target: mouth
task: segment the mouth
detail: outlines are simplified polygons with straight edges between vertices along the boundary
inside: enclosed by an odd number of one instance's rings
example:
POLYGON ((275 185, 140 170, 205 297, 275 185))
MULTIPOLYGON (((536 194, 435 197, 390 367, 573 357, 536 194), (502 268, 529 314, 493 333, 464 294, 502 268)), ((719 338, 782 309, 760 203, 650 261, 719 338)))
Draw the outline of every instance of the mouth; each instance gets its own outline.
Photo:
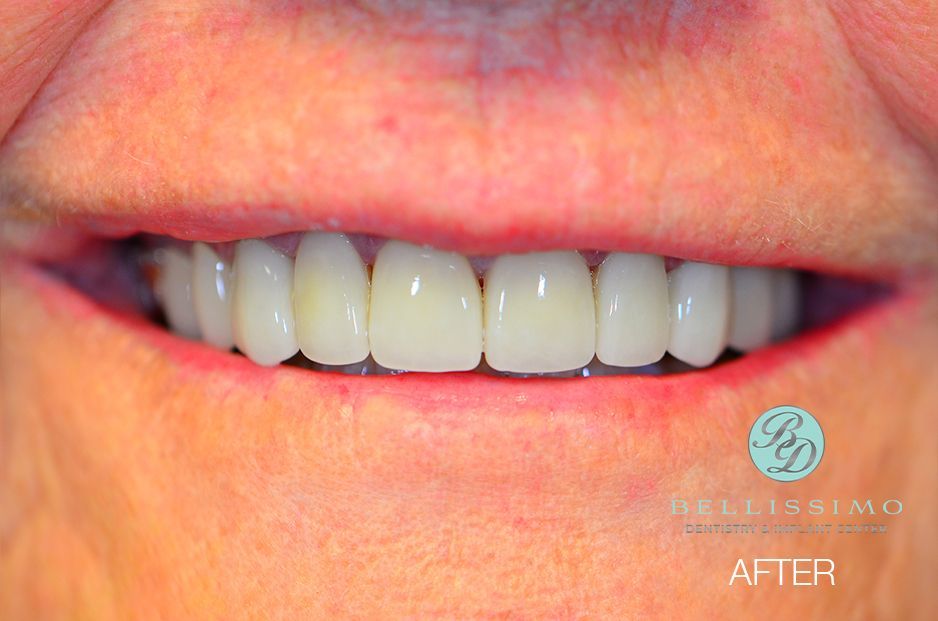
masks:
MULTIPOLYGON (((249 28, 277 28, 282 15, 246 16, 248 27, 229 14, 205 13, 185 31, 189 47, 227 48, 226 66, 199 71, 168 48, 152 56, 154 43, 182 35, 157 18, 146 25, 160 35, 132 42, 110 34, 107 10, 75 46, 70 59, 27 111, 0 151, 0 191, 8 220, 26 220, 110 238, 145 232, 131 241, 86 244, 97 250, 47 260, 54 272, 84 284, 95 270, 122 274, 143 263, 154 268, 89 288, 96 298, 116 297, 180 335, 226 351, 235 348, 261 367, 287 362, 316 370, 369 375, 476 372, 499 376, 662 375, 756 359, 880 302, 892 300, 936 265, 934 213, 923 208, 935 186, 926 157, 863 96, 832 88, 829 71, 808 72, 795 88, 788 79, 805 64, 831 62, 810 50, 820 26, 807 23, 796 54, 780 54, 779 80, 754 80, 730 112, 716 102, 730 88, 725 67, 752 61, 734 54, 733 38, 764 29, 773 39, 784 35, 756 12, 703 14, 693 17, 732 25, 724 46, 705 41, 691 50, 683 26, 655 45, 663 67, 721 68, 707 87, 713 98, 673 108, 654 88, 635 98, 641 47, 624 59, 573 35, 581 32, 610 47, 619 40, 585 14, 571 16, 570 42, 580 55, 561 58, 535 46, 491 56, 480 74, 479 58, 452 54, 474 40, 395 13, 386 30, 369 30, 367 47, 350 38, 352 20, 333 30, 342 43, 321 34, 311 13, 296 22, 318 46, 293 49, 285 64, 342 51, 342 67, 367 69, 369 79, 346 81, 319 62, 292 87, 265 64, 237 85, 223 77, 247 69, 234 42, 249 28), (424 61, 389 65, 373 55, 375 40, 402 27, 420 30, 408 45, 391 44, 396 55, 424 61), (272 114, 253 115, 250 129, 227 115, 253 86, 272 114), (280 94, 322 92, 291 115, 280 109, 280 94), (208 125, 199 110, 221 98, 232 102, 208 125), (818 107, 812 132, 791 132, 809 122, 797 110, 806 103, 818 107), (845 105, 854 115, 844 124, 824 115, 845 105), (125 59, 161 59, 127 74, 125 59), (831 165, 815 167, 802 154, 810 151, 831 165), (885 203, 896 218, 873 218, 885 203), (148 275, 154 292, 139 293, 148 275), (153 127, 171 128, 159 139, 153 127)), ((493 42, 532 42, 498 19, 493 42)), ((512 15, 534 27, 547 27, 530 7, 512 15)), ((639 35, 648 24, 623 19, 639 35)))
POLYGON ((897 297, 896 283, 836 277, 781 268, 721 265, 639 253, 561 250, 479 257, 367 235, 317 231, 218 243, 190 242, 145 233, 117 241, 87 236, 65 254, 40 261, 46 271, 111 310, 148 319, 179 336, 225 353, 235 350, 260 366, 293 365, 319 372, 380 376, 414 373, 471 373, 510 378, 560 378, 684 373, 757 355, 767 348, 798 347, 802 336, 854 318, 897 297))

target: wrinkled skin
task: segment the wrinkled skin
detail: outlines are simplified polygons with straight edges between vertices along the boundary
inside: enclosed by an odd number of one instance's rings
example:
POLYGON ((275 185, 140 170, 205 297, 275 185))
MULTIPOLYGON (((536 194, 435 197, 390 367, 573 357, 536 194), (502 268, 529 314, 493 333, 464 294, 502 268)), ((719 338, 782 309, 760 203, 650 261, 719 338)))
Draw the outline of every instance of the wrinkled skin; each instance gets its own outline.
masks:
MULTIPOLYGON (((784 9, 756 3, 680 11, 680 6, 550 10, 543 4, 412 3, 407 11, 382 5, 254 4, 115 2, 33 6, 21 1, 0 12, 9 61, 2 63, 0 194, 6 222, 0 310, 3 408, 0 423, 0 618, 751 618, 777 611, 786 618, 934 618, 938 607, 932 584, 936 559, 938 351, 936 50, 917 32, 937 27, 934 9, 905 2, 863 7, 786 3, 784 9), (265 370, 93 304, 20 256, 49 252, 11 222, 101 223, 212 240, 288 230, 329 219, 338 227, 441 243, 469 252, 536 247, 589 247, 597 239, 615 248, 872 275, 897 285, 895 299, 836 325, 695 376, 595 379, 562 383, 469 377, 353 378, 286 368, 265 370), (671 516, 671 498, 903 500, 903 514, 862 520, 888 524, 884 535, 693 536, 681 534, 685 521, 744 521, 737 518, 671 516), (744 442, 758 412, 791 401, 818 415, 829 446, 819 469, 797 485, 771 482, 751 466, 744 442), (737 557, 832 557, 839 567, 837 588, 727 587, 737 557)), ((800 515, 758 519, 769 523, 862 521, 800 515)))

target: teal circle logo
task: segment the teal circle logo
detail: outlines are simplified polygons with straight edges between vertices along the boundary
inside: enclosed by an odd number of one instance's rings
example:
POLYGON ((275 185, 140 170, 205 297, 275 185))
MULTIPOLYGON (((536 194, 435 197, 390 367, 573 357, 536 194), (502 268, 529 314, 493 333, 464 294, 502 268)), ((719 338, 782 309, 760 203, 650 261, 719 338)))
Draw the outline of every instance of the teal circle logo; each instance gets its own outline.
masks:
POLYGON ((815 470, 822 458, 825 446, 824 435, 818 422, 809 412, 794 406, 778 406, 767 411, 757 418, 749 433, 749 453, 754 464, 764 475, 777 481, 788 482, 800 480, 815 470))

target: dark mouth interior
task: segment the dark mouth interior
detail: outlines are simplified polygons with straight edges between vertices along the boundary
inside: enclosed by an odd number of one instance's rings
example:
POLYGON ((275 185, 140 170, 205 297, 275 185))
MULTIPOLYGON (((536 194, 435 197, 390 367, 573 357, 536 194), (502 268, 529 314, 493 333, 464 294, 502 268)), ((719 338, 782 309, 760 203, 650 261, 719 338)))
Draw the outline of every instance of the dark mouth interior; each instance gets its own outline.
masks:
MULTIPOLYGON (((156 324, 168 329, 166 320, 156 302, 151 284, 153 276, 150 256, 154 247, 166 243, 167 239, 141 234, 118 240, 103 239, 89 240, 79 252, 67 259, 44 263, 45 269, 112 312, 141 316, 156 324)), ((893 293, 892 287, 880 282, 833 276, 810 272, 798 272, 802 293, 801 323, 792 339, 805 332, 824 327, 862 309, 887 298, 893 293)), ((521 374, 499 372, 487 366, 484 359, 473 372, 502 377, 555 377, 562 378, 619 375, 659 375, 707 371, 691 366, 667 354, 656 364, 628 368, 607 366, 594 358, 590 364, 578 369, 556 373, 521 374)), ((283 363, 315 371, 360 375, 394 375, 408 372, 381 367, 370 356, 360 363, 338 366, 318 364, 298 354, 283 363)), ((745 354, 727 349, 711 367, 734 360, 745 354)), ((669 264, 673 265, 681 260, 670 259, 669 264)))

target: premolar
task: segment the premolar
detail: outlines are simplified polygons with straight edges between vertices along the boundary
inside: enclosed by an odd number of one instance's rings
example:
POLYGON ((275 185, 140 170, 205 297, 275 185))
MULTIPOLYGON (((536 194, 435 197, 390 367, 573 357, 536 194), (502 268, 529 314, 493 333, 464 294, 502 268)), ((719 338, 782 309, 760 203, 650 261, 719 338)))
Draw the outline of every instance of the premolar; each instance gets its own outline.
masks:
POLYGON ((369 326, 372 357, 381 366, 393 369, 438 372, 471 370, 479 364, 482 350, 482 303, 478 280, 467 259, 459 254, 441 251, 397 241, 388 241, 378 253, 374 265, 369 326))
POLYGON ((774 313, 772 329, 772 338, 778 340, 786 338, 794 332, 801 319, 801 290, 798 273, 790 270, 777 270, 773 273, 775 290, 774 303, 774 313))
POLYGON ((187 253, 177 247, 166 247, 157 251, 155 258, 159 268, 154 288, 155 293, 161 304, 168 323, 173 331, 187 338, 194 339, 200 338, 200 331, 192 296, 192 261, 187 253))
POLYGON ((488 366, 499 371, 522 373, 566 371, 586 366, 594 356, 596 324, 591 278, 588 266, 579 252, 557 251, 516 255, 504 255, 497 258, 485 275, 485 353, 488 366))
POLYGON ((232 297, 232 275, 231 266, 220 258, 210 246, 198 241, 192 247, 192 296, 199 327, 204 340, 219 348, 227 350, 232 348, 234 344, 232 329, 231 301, 232 297))
POLYGON ((747 352, 767 344, 772 337, 773 307, 775 298, 773 273, 765 268, 736 267, 731 269, 732 295, 730 328, 728 338, 728 345, 738 351, 747 352))
POLYGON ((243 353, 258 364, 266 366, 275 365, 293 356, 299 349, 296 336, 293 303, 293 291, 294 269, 293 260, 261 240, 243 240, 236 245, 234 265, 235 284, 233 302, 233 330, 236 344, 243 353))

